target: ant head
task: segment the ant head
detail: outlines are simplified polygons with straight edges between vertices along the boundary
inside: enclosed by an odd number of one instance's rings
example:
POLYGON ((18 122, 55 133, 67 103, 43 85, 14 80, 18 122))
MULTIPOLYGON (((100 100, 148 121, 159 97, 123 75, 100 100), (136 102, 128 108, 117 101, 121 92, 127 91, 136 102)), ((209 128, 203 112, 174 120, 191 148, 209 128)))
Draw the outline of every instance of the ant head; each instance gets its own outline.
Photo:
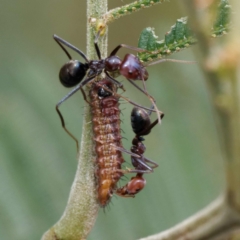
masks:
POLYGON ((148 78, 148 73, 146 69, 140 61, 135 55, 131 54, 126 54, 121 64, 120 69, 120 73, 125 77, 132 80, 145 80, 145 82, 148 78))
POLYGON ((61 82, 63 86, 68 87, 72 87, 76 85, 81 82, 81 81, 84 77, 88 68, 88 64, 84 64, 80 62, 77 60, 70 60, 68 63, 64 64, 60 70, 59 75, 60 82, 61 82))

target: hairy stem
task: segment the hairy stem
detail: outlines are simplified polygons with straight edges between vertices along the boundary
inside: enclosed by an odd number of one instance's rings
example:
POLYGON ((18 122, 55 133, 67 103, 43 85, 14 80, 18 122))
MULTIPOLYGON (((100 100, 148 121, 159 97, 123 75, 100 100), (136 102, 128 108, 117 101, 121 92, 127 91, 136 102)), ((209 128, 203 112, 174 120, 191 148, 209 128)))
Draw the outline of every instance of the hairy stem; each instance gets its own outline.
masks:
MULTIPOLYGON (((59 221, 49 230, 43 235, 42 240, 56 240, 61 239, 76 240, 85 239, 92 228, 95 222, 99 208, 96 199, 96 186, 94 176, 94 162, 95 154, 93 144, 93 138, 90 108, 88 104, 85 104, 83 126, 81 144, 79 155, 77 171, 71 189, 67 205, 63 214, 59 221)), ((87 0, 87 18, 89 19, 93 16, 97 18, 106 13, 107 11, 107 0, 87 0)), ((94 35, 95 33, 87 20, 87 55, 89 59, 97 59, 94 47, 94 35)), ((107 35, 105 35, 99 43, 100 49, 104 57, 107 53, 107 35)), ((89 90, 89 85, 85 88, 89 90)))

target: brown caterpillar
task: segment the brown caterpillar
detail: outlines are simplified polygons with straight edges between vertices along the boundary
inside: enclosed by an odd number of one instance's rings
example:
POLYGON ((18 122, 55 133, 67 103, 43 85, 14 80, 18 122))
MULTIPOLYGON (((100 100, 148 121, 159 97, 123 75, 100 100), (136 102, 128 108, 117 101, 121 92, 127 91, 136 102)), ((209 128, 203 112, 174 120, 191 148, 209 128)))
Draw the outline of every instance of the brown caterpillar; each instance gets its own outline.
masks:
POLYGON ((121 138, 120 121, 119 98, 113 95, 114 90, 115 86, 108 80, 104 79, 93 84, 90 92, 91 106, 93 126, 94 138, 95 142, 96 160, 96 168, 95 175, 97 182, 98 194, 98 199, 99 205, 103 207, 107 205, 117 187, 117 183, 123 174, 121 169, 121 165, 124 161, 121 151, 116 149, 116 147, 122 148, 121 138), (109 92, 105 89, 108 89, 112 92, 109 92))
MULTIPOLYGON (((142 177, 144 173, 152 173, 154 168, 155 168, 159 165, 142 155, 145 151, 145 147, 143 143, 144 138, 141 136, 148 135, 153 127, 158 123, 158 118, 151 124, 149 116, 152 113, 148 113, 143 109, 134 107, 131 116, 131 123, 133 131, 136 135, 133 139, 132 143, 133 145, 130 152, 122 147, 121 139, 120 118, 119 99, 118 95, 113 93, 116 87, 111 81, 104 79, 93 84, 90 93, 93 128, 95 144, 95 150, 97 155, 96 160, 96 168, 95 175, 98 186, 98 199, 99 205, 103 207, 107 205, 114 193, 122 197, 135 197, 136 194, 143 189, 147 181, 142 177), (121 166, 124 161, 122 155, 122 151, 132 156, 131 159, 134 169, 122 170, 121 166), (124 173, 136 173, 136 176, 131 179, 125 186, 118 188, 117 184, 124 173)), ((164 116, 162 113, 161 118, 164 116)))

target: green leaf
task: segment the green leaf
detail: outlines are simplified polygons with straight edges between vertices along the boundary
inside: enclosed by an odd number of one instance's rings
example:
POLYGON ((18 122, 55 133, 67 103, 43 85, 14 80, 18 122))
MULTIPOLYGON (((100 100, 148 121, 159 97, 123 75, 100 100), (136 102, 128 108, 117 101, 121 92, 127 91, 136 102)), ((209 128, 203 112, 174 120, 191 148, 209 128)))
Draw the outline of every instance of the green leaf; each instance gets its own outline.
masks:
POLYGON ((138 46, 139 47, 143 49, 149 49, 154 50, 155 48, 155 43, 157 38, 154 34, 153 30, 149 27, 145 29, 144 29, 141 34, 140 37, 139 41, 138 46))
POLYGON ((231 9, 231 5, 229 5, 229 1, 227 0, 221 0, 221 1, 218 7, 217 13, 217 17, 215 22, 213 26, 213 36, 220 36, 228 32, 229 30, 230 17, 231 9))
POLYGON ((174 52, 178 51, 191 45, 196 43, 197 41, 193 35, 193 34, 187 25, 187 19, 186 17, 177 20, 176 24, 171 27, 170 31, 166 33, 164 39, 158 42, 158 38, 155 34, 154 29, 149 27, 143 30, 139 38, 138 47, 147 50, 147 52, 139 53, 138 55, 141 61, 148 62, 153 60, 170 54, 174 52))
MULTIPOLYGON (((194 34, 188 26, 187 22, 188 20, 186 16, 177 20, 176 22, 165 35, 163 40, 159 41, 157 36, 156 36, 153 28, 149 27, 144 29, 140 35, 138 46, 140 48, 147 50, 146 52, 142 52, 138 54, 138 56, 142 62, 149 62, 161 58, 188 47, 198 42, 194 34)), ((216 20, 211 30, 211 37, 221 36, 229 31, 230 15, 231 11, 231 7, 229 4, 228 0, 221 0, 218 7, 216 20)))

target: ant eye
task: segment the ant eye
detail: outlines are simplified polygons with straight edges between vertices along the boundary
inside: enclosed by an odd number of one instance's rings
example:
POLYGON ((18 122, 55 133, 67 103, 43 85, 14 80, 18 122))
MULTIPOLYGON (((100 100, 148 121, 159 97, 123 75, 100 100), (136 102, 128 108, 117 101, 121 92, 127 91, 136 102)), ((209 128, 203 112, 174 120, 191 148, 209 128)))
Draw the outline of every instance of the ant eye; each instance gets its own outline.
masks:
POLYGON ((60 69, 59 76, 60 81, 64 87, 72 87, 76 85, 81 82, 81 81, 84 77, 86 74, 87 67, 86 64, 84 64, 76 60, 72 60, 67 63, 60 69))

